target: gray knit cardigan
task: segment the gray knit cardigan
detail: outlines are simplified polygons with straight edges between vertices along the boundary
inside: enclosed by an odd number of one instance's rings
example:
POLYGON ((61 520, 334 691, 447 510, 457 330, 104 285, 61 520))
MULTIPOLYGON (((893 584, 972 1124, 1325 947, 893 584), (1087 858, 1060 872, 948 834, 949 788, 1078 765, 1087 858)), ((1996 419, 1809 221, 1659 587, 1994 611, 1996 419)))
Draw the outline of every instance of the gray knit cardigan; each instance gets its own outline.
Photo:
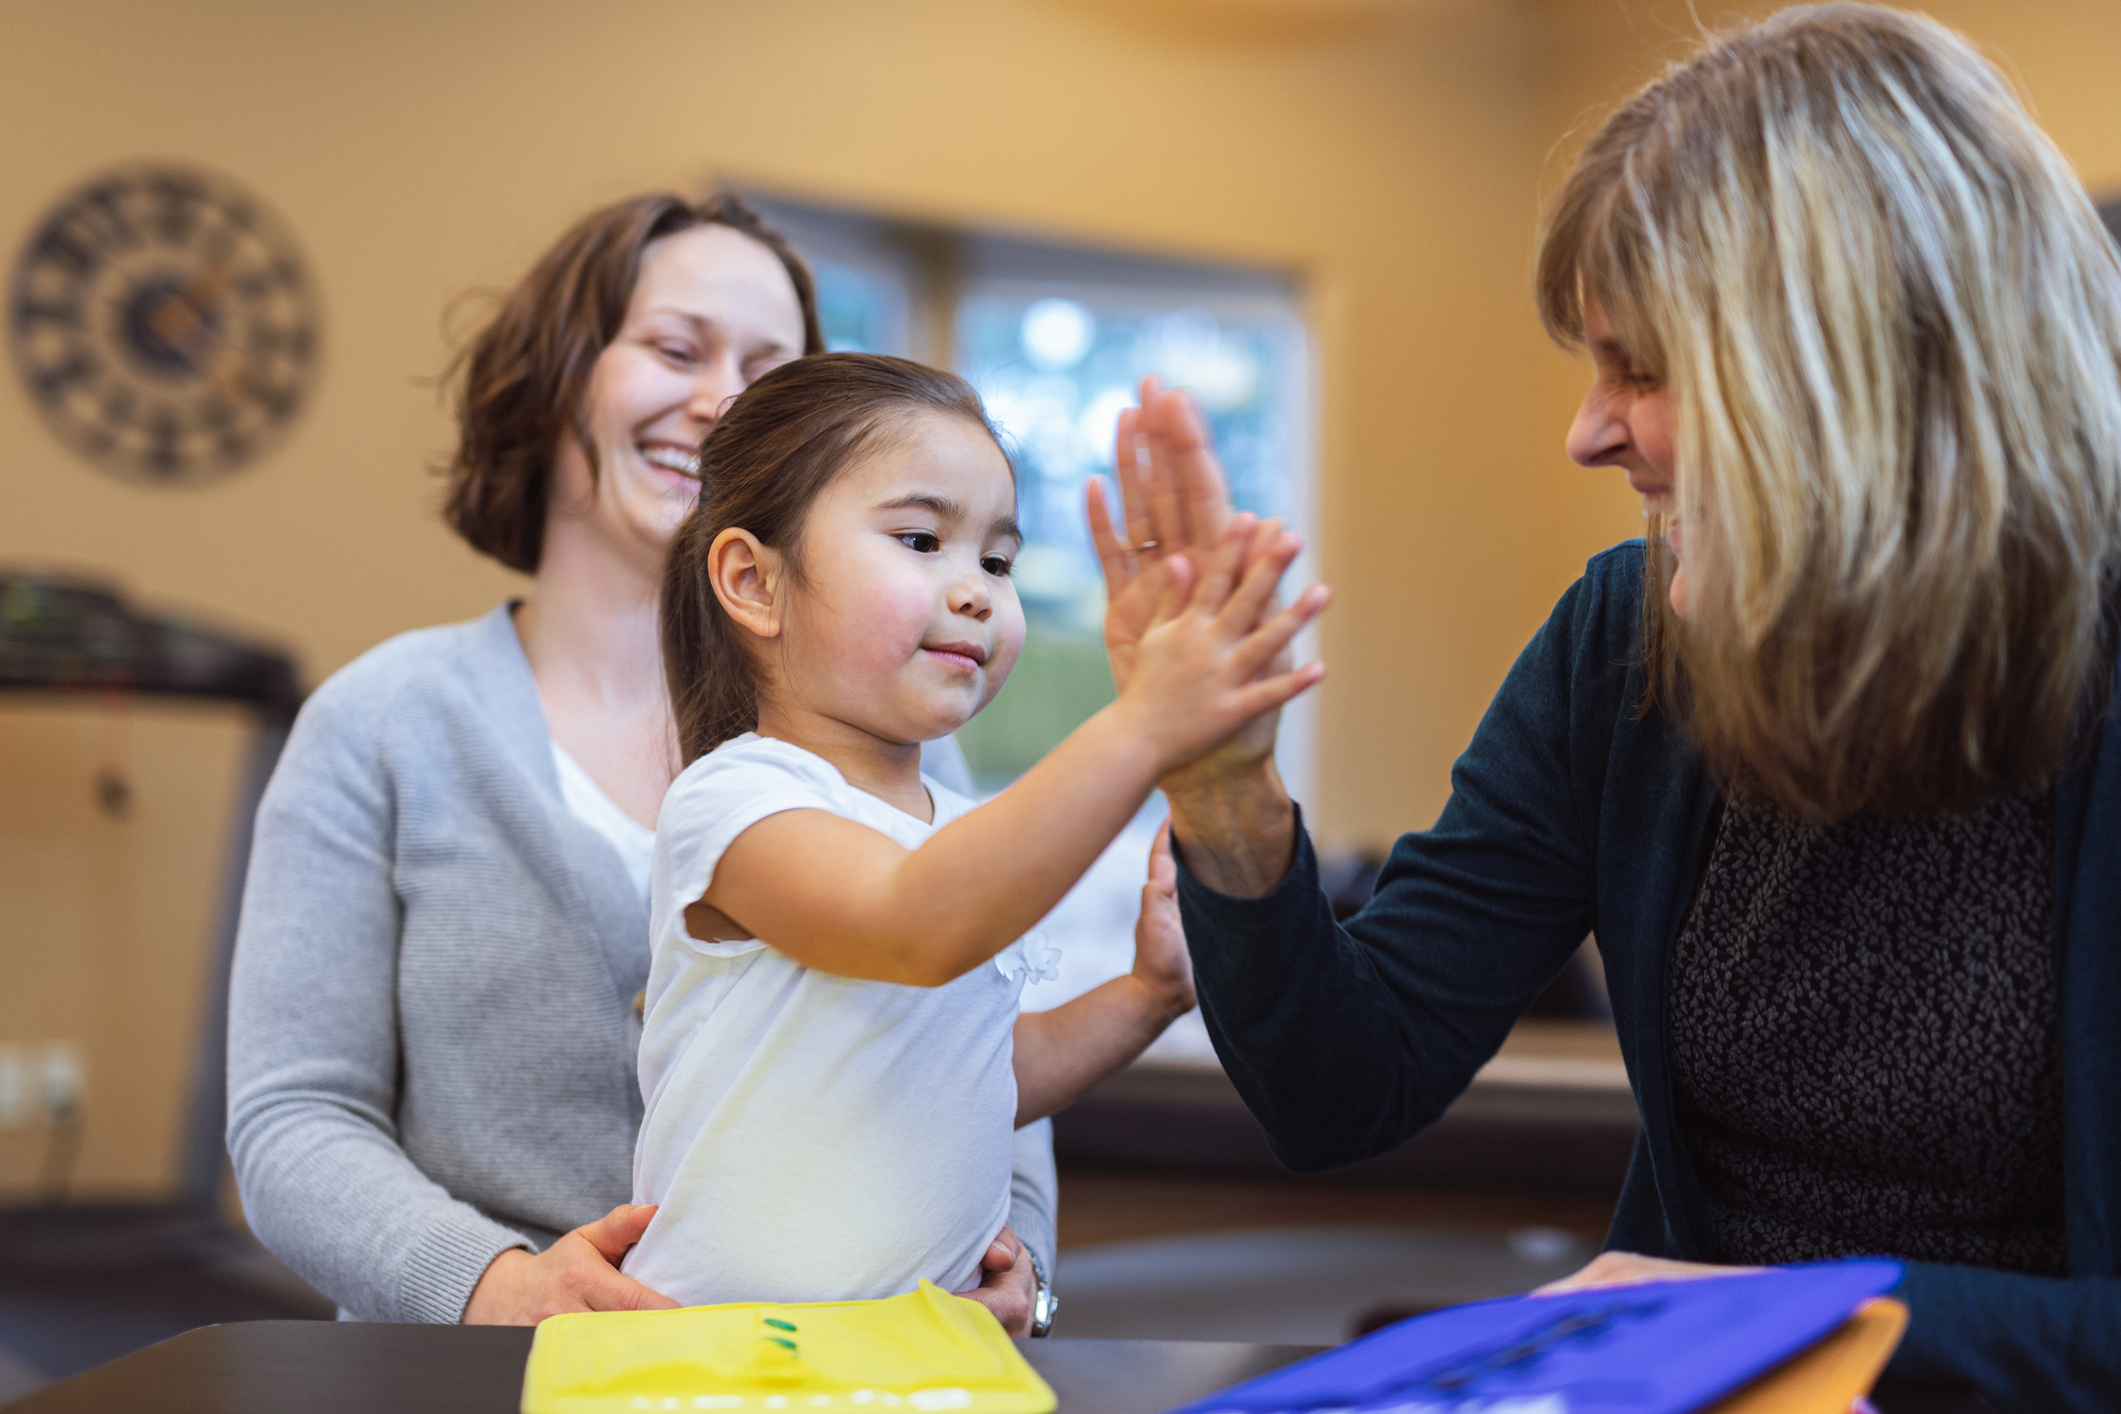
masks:
MULTIPOLYGON (((628 1199, 642 1101, 635 1069, 640 1028, 632 1005, 649 968, 647 911, 611 844, 562 803, 542 708, 506 604, 477 621, 403 634, 337 672, 307 701, 260 806, 233 972, 229 1040, 229 1146, 249 1223, 268 1248, 356 1320, 454 1323, 489 1261, 511 1246, 538 1248, 628 1199)), ((1012 1226, 1051 1263, 1056 1189, 1048 1125, 1018 1131, 1012 1226)))

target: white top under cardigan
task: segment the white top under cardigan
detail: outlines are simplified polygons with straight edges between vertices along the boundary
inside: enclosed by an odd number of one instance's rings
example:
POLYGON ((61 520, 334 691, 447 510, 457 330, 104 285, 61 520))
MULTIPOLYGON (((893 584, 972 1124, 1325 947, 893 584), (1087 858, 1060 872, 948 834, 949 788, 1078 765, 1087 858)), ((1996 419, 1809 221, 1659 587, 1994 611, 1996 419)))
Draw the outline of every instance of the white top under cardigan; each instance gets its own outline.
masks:
POLYGON ((758 1300, 790 1302, 881 1298, 912 1290, 922 1278, 955 1292, 977 1284, 981 1257, 1007 1219, 1016 1094, 1011 1033, 1027 975, 1053 976, 1053 957, 1035 932, 943 986, 922 987, 852 979, 809 968, 761 939, 695 939, 683 912, 706 891, 727 848, 755 823, 788 810, 820 810, 866 825, 911 850, 977 804, 926 777, 933 819, 925 822, 850 784, 832 764, 795 744, 746 733, 693 762, 670 788, 659 815, 652 892, 652 958, 640 1068, 647 1108, 636 1153, 634 1201, 661 1206, 624 1268, 629 1274, 686 1305, 758 1300))
POLYGON ((656 832, 635 820, 604 791, 556 738, 551 747, 560 796, 574 816, 604 837, 618 856, 628 876, 644 900, 648 898, 656 832))
MULTIPOLYGON (((354 1317, 390 1322, 454 1322, 492 1257, 512 1246, 538 1246, 628 1200, 640 1103, 633 999, 646 982, 648 909, 614 848, 564 803, 536 688, 505 604, 478 620, 395 637, 332 676, 306 702, 259 809, 230 997, 229 1145, 250 1226, 275 1254, 354 1317)), ((1051 1260, 1054 1186, 1049 1128, 1019 1130, 1011 1225, 1051 1260)))

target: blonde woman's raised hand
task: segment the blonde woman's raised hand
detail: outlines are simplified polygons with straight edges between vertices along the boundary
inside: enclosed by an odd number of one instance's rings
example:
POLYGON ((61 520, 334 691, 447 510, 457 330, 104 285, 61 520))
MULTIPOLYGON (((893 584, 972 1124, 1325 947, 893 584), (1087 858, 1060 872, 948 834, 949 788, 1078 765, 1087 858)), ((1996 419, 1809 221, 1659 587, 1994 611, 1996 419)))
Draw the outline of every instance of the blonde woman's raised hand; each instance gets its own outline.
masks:
POLYGON ((1147 629, 1166 584, 1170 557, 1198 552, 1215 544, 1233 515, 1226 483, 1205 425, 1186 392, 1164 389, 1153 376, 1142 379, 1139 407, 1122 411, 1115 434, 1115 480, 1120 500, 1117 519, 1104 482, 1094 479, 1087 488, 1089 523, 1107 587, 1106 644, 1117 683, 1123 688, 1140 635, 1147 629))
MULTIPOLYGON (((1225 481, 1204 422, 1185 391, 1163 389, 1153 376, 1142 381, 1140 407, 1123 411, 1115 435, 1115 474, 1123 519, 1116 521, 1108 492, 1100 480, 1088 487, 1088 519, 1108 589, 1104 639, 1116 685, 1125 690, 1138 647, 1169 590, 1170 561, 1213 544, 1232 523, 1255 524, 1249 514, 1232 512, 1225 481)), ((1278 708, 1263 713, 1185 772, 1187 777, 1241 774, 1273 756, 1279 716, 1278 708)), ((1258 524, 1243 561, 1248 565, 1270 554, 1290 563, 1301 550, 1301 540, 1272 521, 1258 524)), ((1286 651, 1271 667, 1286 672, 1294 659, 1286 651)), ((1165 783, 1167 791, 1183 783, 1176 780, 1165 783)))

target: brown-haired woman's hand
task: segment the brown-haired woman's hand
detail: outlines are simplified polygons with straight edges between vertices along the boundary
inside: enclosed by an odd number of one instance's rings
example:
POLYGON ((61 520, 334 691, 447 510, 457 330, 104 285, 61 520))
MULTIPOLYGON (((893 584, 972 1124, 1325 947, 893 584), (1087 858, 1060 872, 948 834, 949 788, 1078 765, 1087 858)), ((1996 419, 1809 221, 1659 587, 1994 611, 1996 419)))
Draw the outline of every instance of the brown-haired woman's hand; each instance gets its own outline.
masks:
POLYGON ((621 1204, 601 1218, 565 1234, 540 1254, 513 1247, 495 1258, 475 1286, 461 1319, 464 1325, 534 1325, 552 1315, 582 1311, 674 1309, 678 1304, 616 1270, 626 1251, 637 1243, 657 1210, 654 1206, 621 1204))
POLYGON ((987 1308, 1008 1335, 1019 1337, 1030 1336, 1037 1285, 1033 1265, 1022 1242, 1010 1228, 1004 1226, 982 1258, 979 1285, 957 1294, 987 1308))

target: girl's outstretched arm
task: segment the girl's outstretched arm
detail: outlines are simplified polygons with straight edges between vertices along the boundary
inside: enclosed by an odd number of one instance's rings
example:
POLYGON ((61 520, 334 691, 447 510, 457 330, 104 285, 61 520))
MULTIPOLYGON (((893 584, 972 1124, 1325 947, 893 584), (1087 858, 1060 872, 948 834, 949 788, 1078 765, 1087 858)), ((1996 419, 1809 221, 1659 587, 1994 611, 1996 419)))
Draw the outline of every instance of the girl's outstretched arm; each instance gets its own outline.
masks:
POLYGON ((1121 699, 1100 711, 1002 795, 944 827, 911 852, 876 830, 820 810, 794 809, 769 816, 740 834, 724 852, 704 897, 686 911, 694 937, 762 938, 806 966, 852 978, 940 986, 992 957, 1048 913, 1145 801, 1161 776, 1208 751, 1321 679, 1321 664, 1272 673, 1275 658, 1327 602, 1323 588, 1312 588, 1287 609, 1273 610, 1274 591, 1292 556, 1274 553, 1245 564, 1250 532, 1236 525, 1192 564, 1172 562, 1169 600, 1138 649, 1121 699))
POLYGON ((1028 1124, 1066 1108, 1101 1080, 1133 1060, 1175 1020, 1195 1005, 1193 977, 1176 899, 1176 874, 1167 821, 1154 839, 1135 937, 1135 961, 1131 974, 1114 979, 1049 1012, 1021 1014, 1014 1028, 1014 1067, 1018 1093, 1017 1126, 1028 1124))

